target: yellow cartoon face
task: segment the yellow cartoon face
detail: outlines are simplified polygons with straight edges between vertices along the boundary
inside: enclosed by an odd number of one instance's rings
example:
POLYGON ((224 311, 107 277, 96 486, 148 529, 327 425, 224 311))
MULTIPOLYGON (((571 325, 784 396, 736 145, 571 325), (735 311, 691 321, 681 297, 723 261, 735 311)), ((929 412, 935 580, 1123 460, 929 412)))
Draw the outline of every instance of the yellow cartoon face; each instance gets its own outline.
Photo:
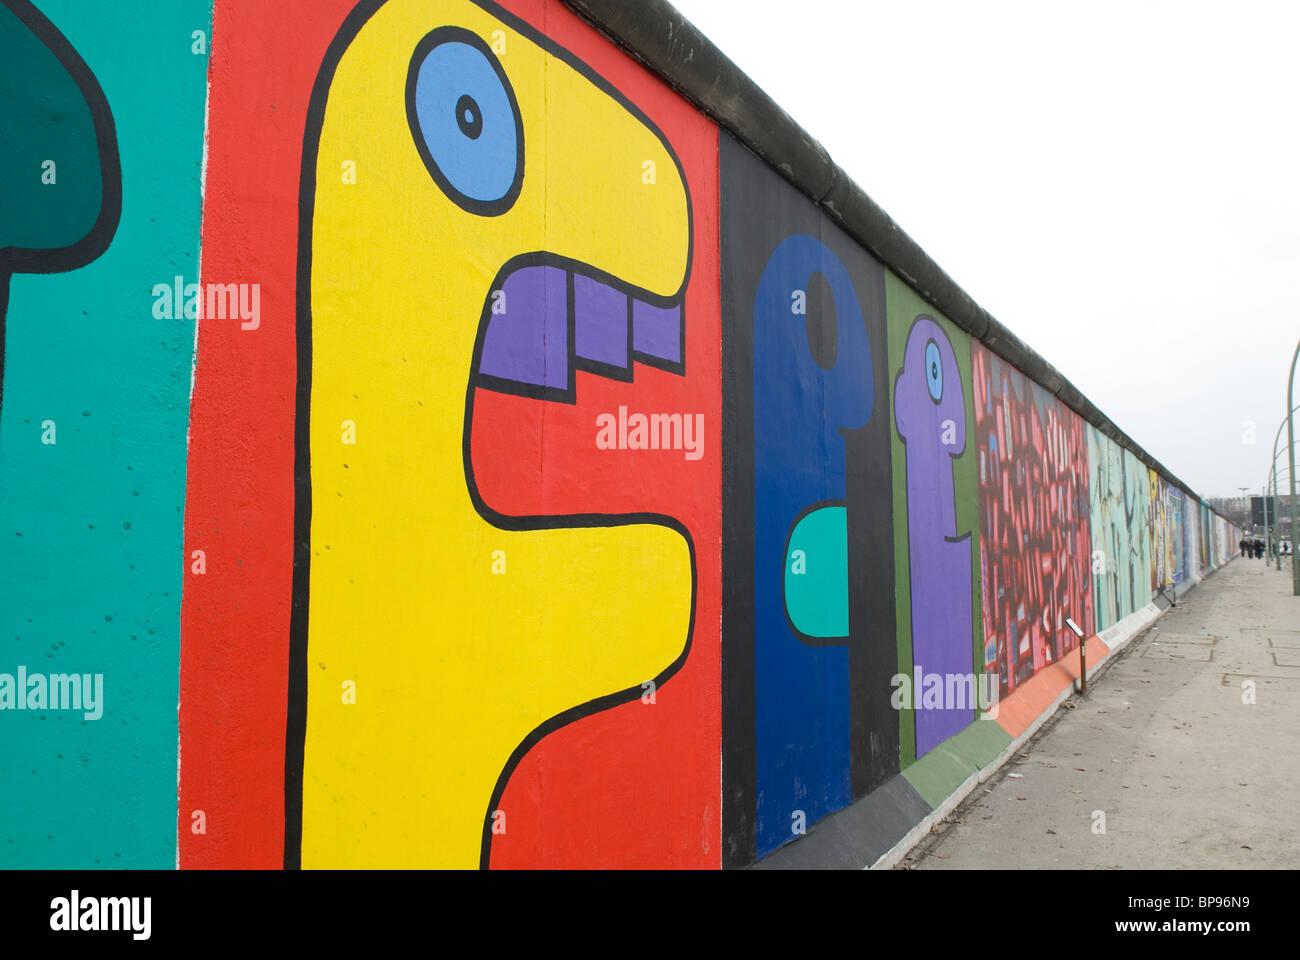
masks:
POLYGON ((313 103, 305 162, 303 257, 309 313, 300 306, 299 415, 308 422, 305 451, 300 427, 293 642, 297 667, 290 705, 286 861, 293 864, 300 815, 301 866, 479 866, 501 774, 533 730, 563 714, 629 699, 681 657, 689 637, 694 575, 690 544, 669 526, 617 517, 502 517, 478 499, 468 461, 467 399, 478 386, 550 400, 573 396, 575 367, 629 379, 634 360, 681 371, 682 299, 690 257, 689 201, 678 162, 655 128, 585 67, 508 14, 463 0, 391 0, 349 20, 326 60, 313 103), (293 777, 301 747, 301 807, 293 777))

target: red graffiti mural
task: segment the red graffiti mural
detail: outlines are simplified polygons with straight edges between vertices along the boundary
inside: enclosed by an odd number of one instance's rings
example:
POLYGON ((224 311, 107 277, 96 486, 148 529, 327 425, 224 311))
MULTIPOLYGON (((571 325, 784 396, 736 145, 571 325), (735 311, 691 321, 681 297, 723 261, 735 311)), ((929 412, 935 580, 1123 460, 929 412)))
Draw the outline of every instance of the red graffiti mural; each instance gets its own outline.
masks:
POLYGON ((1057 661, 1079 643, 1065 621, 1070 617, 1089 634, 1093 623, 1089 517, 1088 452, 1084 421, 1036 384, 977 342, 973 349, 974 392, 978 459, 986 671, 999 673, 1002 697, 1047 664, 1057 661))

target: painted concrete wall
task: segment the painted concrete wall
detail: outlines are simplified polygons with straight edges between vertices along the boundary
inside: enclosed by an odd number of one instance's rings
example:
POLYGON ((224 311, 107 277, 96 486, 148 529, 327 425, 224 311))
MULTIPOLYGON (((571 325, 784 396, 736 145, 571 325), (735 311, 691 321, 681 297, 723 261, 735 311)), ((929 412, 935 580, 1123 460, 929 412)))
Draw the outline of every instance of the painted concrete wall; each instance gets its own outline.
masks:
POLYGON ((1204 576, 1207 569, 1202 552, 1204 533, 1201 521, 1201 500, 1190 495, 1185 498, 1185 517, 1186 553, 1190 579, 1198 583, 1204 576))
POLYGON ((764 163, 557 0, 439 0, 127 3, 100 10, 62 0, 2 0, 0 70, 19 95, 3 102, 0 162, 11 197, 0 209, 4 365, 0 479, 9 527, 0 541, 0 617, 13 640, 0 670, 0 864, 7 866, 250 867, 736 867, 783 856, 837 811, 856 811, 873 860, 1024 732, 1077 676, 1080 625, 1091 660, 1106 651, 1101 635, 1168 585, 1190 584, 1231 558, 1238 533, 943 316, 764 163), (98 702, 69 708, 73 673, 98 702))
MULTIPOLYGON (((193 52, 193 31, 209 32, 209 0, 89 4, 68 0, 0 4, 0 63, 5 95, 0 101, 0 292, 0 356, 0 502, 5 524, 0 543, 0 634, 5 637, 0 686, 0 866, 170 868, 176 861, 177 706, 188 407, 195 326, 192 318, 159 316, 152 291, 157 283, 196 282, 200 249, 200 182, 208 57, 193 52), (50 677, 89 678, 89 698, 102 675, 102 701, 89 710, 17 709, 19 700, 51 704, 50 677), (20 672, 31 686, 17 690, 20 672)), ((72 698, 70 678, 55 683, 72 698)))
POLYGON ((1099 567, 1090 548, 1094 540, 1088 521, 1095 514, 1088 498, 1093 485, 1087 468, 1094 461, 1088 445, 1092 430, 1079 416, 982 345, 976 344, 976 392, 979 433, 984 605, 988 648, 983 659, 984 669, 998 673, 1002 697, 1012 694, 1018 685, 1077 647, 1077 637, 1066 626, 1067 618, 1088 627, 1094 623, 1094 571, 1099 567))

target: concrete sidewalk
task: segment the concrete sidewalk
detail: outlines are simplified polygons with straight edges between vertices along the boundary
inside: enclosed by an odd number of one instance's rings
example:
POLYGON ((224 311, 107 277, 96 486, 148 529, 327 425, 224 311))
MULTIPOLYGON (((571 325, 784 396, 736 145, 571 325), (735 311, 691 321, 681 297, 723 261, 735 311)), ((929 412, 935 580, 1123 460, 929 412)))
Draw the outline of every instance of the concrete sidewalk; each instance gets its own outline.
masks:
POLYGON ((1129 643, 1090 685, 1087 696, 1076 695, 996 776, 978 789, 899 863, 902 869, 1023 868, 1300 868, 1300 597, 1292 597, 1290 572, 1285 562, 1280 573, 1261 560, 1236 559, 1192 590, 1146 632, 1129 643))

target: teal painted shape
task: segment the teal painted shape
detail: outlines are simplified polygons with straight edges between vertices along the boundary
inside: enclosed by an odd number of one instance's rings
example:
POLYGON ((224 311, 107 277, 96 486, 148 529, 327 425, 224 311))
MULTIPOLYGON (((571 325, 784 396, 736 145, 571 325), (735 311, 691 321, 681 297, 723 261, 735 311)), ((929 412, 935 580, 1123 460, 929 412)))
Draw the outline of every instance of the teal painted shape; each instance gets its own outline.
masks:
POLYGON ((191 33, 211 30, 210 0, 117 0, 111 3, 40 0, 39 9, 60 30, 94 73, 112 110, 122 171, 122 216, 110 246, 93 262, 67 273, 12 276, 7 316, 4 392, 0 426, 0 672, 103 673, 103 716, 92 721, 73 711, 0 711, 0 867, 174 867, 176 862, 177 716, 187 417, 195 322, 153 318, 151 288, 178 275, 197 281, 207 57, 190 53, 191 33), (42 423, 55 423, 57 444, 42 444, 42 423))
POLYGON ((7 6, 0 6, 0 147, 0 248, 54 249, 73 246, 89 232, 99 216, 103 194, 98 143, 89 105, 73 77, 52 51, 7 6))
POLYGON ((847 516, 845 506, 829 506, 813 510, 798 521, 791 533, 787 547, 784 583, 786 612, 796 630, 809 637, 827 638, 846 637, 849 631, 847 536, 847 516))

